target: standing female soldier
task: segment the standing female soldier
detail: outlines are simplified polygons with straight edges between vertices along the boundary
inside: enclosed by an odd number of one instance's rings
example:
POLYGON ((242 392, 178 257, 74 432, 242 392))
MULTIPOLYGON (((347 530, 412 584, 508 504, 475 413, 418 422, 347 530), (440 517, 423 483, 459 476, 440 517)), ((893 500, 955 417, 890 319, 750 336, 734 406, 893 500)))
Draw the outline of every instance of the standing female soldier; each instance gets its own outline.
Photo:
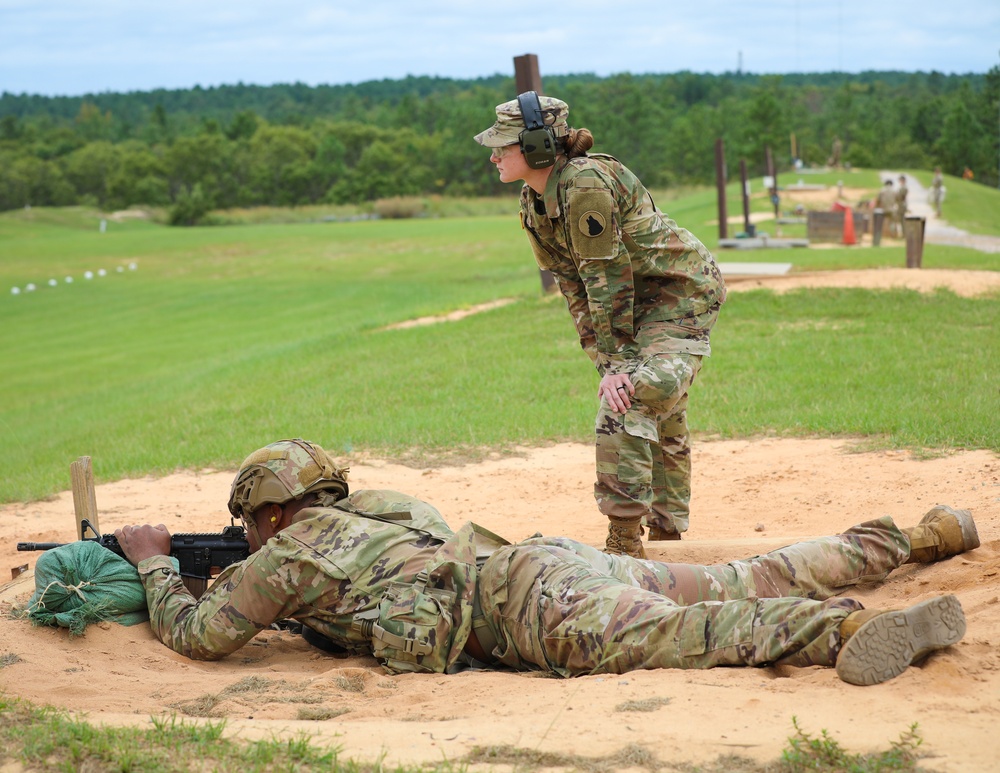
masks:
POLYGON ((710 252, 691 234, 661 213, 638 178, 614 157, 587 153, 595 141, 588 129, 569 129, 567 103, 528 92, 496 107, 497 122, 474 139, 490 149, 502 182, 522 181, 521 220, 539 266, 555 275, 578 332, 581 344, 601 375, 596 426, 596 504, 609 519, 606 552, 644 557, 641 520, 645 517, 651 540, 677 539, 688 527, 691 467, 686 411, 688 391, 710 351, 709 335, 726 294, 723 278, 710 252))

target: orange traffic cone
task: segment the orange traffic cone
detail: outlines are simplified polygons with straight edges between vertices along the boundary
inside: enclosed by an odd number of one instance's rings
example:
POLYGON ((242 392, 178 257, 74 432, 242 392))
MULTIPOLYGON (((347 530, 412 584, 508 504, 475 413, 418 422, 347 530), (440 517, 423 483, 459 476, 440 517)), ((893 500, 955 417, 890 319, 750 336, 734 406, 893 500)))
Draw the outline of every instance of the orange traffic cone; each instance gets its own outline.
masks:
POLYGON ((854 245, 857 243, 853 218, 853 212, 849 207, 844 209, 844 218, 842 244, 846 245, 854 245))

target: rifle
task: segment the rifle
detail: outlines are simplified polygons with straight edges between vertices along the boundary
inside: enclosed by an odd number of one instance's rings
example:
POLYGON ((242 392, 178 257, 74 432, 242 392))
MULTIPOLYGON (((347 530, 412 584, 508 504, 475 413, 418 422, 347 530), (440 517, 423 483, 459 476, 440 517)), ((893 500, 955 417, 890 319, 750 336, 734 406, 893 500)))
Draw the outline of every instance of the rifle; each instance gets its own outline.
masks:
MULTIPOLYGON (((190 592, 197 598, 205 592, 209 581, 229 565, 242 561, 250 555, 244 527, 232 523, 219 534, 171 534, 170 555, 178 560, 182 580, 190 592)), ((116 537, 112 534, 100 535, 95 490, 90 456, 81 456, 70 465, 76 523, 77 540, 95 542, 124 558, 124 554, 116 537), (88 531, 95 536, 88 537, 88 531)), ((67 543, 25 543, 17 543, 17 551, 42 551, 60 547, 67 543)))
MULTIPOLYGON (((223 569, 234 563, 240 562, 249 556, 249 544, 242 526, 232 524, 223 528, 222 533, 184 533, 171 535, 170 555, 178 560, 181 575, 185 585, 197 599, 207 590, 208 582, 223 569)), ((116 537, 112 534, 100 535, 87 519, 81 519, 82 533, 93 532, 96 537, 85 537, 80 540, 94 542, 124 558, 124 553, 116 537)), ((57 548, 70 543, 44 543, 22 542, 17 544, 17 551, 43 551, 57 548)))

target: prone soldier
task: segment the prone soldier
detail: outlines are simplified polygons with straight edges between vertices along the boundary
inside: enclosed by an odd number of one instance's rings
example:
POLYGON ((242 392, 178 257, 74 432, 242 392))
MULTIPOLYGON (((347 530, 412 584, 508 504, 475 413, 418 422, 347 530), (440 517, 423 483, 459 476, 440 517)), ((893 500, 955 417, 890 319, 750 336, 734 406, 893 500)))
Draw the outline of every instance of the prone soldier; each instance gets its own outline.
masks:
POLYGON ((199 600, 190 595, 167 557, 171 537, 164 526, 125 526, 114 534, 144 581, 152 630, 165 645, 193 659, 215 660, 235 651, 276 621, 292 618, 304 624, 314 642, 376 656, 389 671, 452 672, 469 667, 539 670, 565 676, 661 668, 704 668, 722 665, 834 665, 840 678, 855 684, 875 684, 894 677, 929 653, 960 641, 966 628, 958 598, 945 594, 899 610, 865 609, 858 600, 836 596, 845 586, 880 580, 904 563, 937 561, 979 546, 978 534, 970 512, 936 506, 913 528, 900 528, 887 516, 862 523, 838 535, 799 543, 750 559, 712 566, 670 564, 607 553, 568 538, 536 536, 513 545, 470 522, 453 532, 431 504, 389 489, 349 491, 346 474, 320 446, 298 438, 273 443, 247 456, 231 486, 229 508, 246 526, 251 556, 225 570, 199 600))

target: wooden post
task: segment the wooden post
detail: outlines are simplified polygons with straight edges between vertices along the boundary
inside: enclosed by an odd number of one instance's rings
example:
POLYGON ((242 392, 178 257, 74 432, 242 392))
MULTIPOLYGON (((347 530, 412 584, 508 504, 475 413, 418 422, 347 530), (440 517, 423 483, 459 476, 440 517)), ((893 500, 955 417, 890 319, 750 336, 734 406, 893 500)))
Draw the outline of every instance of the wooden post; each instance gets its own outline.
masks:
POLYGON ((715 142, 715 162, 719 227, 719 240, 728 238, 726 196, 726 174, 723 138, 717 138, 715 142))
POLYGON ((82 456, 71 464, 71 477, 77 528, 77 539, 83 539, 88 537, 84 523, 85 519, 89 524, 93 533, 89 536, 94 537, 99 535, 99 529, 98 516, 91 460, 90 456, 82 456))
POLYGON ((921 268, 925 226, 926 221, 924 217, 918 216, 906 216, 903 225, 906 247, 906 268, 921 268))
POLYGON ((872 246, 880 246, 881 239, 883 234, 884 226, 884 211, 880 208, 874 208, 872 214, 872 246))
MULTIPOLYGON (((542 85, 537 54, 526 54, 514 57, 515 84, 518 95, 527 91, 535 91, 539 96, 543 94, 542 85)), ((554 277, 550 271, 539 269, 540 276, 543 292, 548 293, 556 292, 558 288, 554 277)))
POLYGON ((742 202, 744 218, 744 231, 749 237, 754 235, 750 218, 749 205, 749 199, 747 167, 745 159, 740 159, 740 168, 741 190, 742 202))
POLYGON ((533 90, 542 95, 542 84, 537 54, 526 54, 514 57, 515 84, 518 94, 533 90))

